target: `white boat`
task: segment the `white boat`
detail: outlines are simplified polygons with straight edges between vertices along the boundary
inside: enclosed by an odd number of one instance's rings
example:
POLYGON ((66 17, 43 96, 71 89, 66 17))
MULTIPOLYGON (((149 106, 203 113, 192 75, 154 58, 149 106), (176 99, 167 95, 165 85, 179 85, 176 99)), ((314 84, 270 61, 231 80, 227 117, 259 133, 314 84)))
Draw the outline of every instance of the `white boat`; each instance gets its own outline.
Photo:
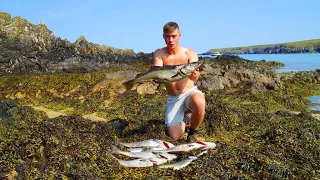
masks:
POLYGON ((211 56, 218 56, 223 55, 219 52, 214 52, 216 53, 211 54, 211 56))

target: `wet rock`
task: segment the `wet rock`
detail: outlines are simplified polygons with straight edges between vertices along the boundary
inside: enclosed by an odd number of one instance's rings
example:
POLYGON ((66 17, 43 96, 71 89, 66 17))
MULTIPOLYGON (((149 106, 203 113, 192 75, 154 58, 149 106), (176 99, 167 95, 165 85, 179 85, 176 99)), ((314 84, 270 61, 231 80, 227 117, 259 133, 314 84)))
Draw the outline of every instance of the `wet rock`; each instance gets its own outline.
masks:
POLYGON ((293 115, 294 114, 290 112, 285 110, 280 110, 275 113, 275 114, 283 117, 288 117, 293 115))
POLYGON ((145 83, 140 85, 137 88, 137 93, 140 94, 152 94, 156 93, 157 89, 159 85, 160 84, 145 83))
POLYGON ((224 86, 221 81, 218 77, 210 77, 212 78, 208 78, 204 80, 201 80, 201 87, 206 90, 213 91, 211 90, 224 89, 224 86))

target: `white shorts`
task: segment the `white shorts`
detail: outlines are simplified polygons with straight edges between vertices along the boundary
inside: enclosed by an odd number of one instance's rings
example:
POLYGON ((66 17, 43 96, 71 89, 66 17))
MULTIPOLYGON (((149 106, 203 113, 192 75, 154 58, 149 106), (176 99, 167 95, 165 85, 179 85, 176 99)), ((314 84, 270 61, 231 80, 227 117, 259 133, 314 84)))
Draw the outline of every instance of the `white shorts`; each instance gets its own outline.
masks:
POLYGON ((190 109, 189 104, 190 98, 192 94, 197 93, 203 94, 200 90, 199 91, 195 85, 194 87, 181 94, 176 96, 168 95, 166 103, 165 121, 165 125, 166 127, 177 124, 182 124, 182 123, 184 116, 184 110, 186 109, 190 109))

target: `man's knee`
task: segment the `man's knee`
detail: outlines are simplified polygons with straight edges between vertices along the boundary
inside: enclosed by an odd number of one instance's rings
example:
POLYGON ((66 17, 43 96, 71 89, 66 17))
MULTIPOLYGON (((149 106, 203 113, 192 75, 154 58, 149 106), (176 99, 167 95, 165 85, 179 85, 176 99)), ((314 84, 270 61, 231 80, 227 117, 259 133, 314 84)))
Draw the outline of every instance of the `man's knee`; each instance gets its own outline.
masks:
POLYGON ((176 141, 180 140, 181 136, 182 135, 173 134, 169 134, 169 136, 172 140, 176 141))
POLYGON ((180 139, 182 136, 184 132, 183 129, 183 125, 178 124, 167 128, 167 132, 169 136, 172 140, 180 140, 180 139))
POLYGON ((204 95, 199 93, 195 93, 197 94, 193 94, 192 97, 191 106, 194 111, 199 112, 204 112, 205 110, 206 103, 205 100, 204 95))

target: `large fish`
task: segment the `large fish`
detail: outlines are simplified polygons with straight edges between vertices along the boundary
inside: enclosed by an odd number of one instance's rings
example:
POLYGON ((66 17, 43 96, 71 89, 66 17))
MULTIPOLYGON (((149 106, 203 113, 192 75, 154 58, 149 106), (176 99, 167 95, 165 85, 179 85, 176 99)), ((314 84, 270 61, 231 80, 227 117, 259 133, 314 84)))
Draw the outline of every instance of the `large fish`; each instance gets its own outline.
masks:
POLYGON ((174 82, 182 79, 192 74, 200 65, 198 62, 193 62, 191 63, 173 66, 166 66, 158 68, 154 70, 143 73, 136 76, 135 79, 127 81, 123 83, 127 90, 131 90, 134 85, 134 84, 139 83, 148 82, 152 80, 153 80, 159 83, 165 83, 174 82))

